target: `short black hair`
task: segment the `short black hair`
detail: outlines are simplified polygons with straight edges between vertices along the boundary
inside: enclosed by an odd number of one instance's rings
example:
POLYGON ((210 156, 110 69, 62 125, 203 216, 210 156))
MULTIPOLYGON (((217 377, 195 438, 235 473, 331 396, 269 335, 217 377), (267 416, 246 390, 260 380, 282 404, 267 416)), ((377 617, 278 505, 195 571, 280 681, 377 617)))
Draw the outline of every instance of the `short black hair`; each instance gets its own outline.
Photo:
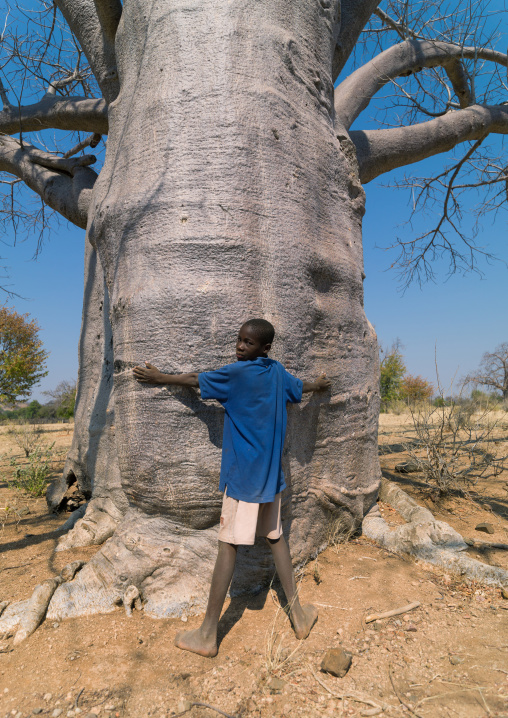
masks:
POLYGON ((275 334, 275 330, 272 324, 267 320, 260 318, 253 318, 244 322, 243 326, 248 326, 252 329, 261 344, 272 344, 275 334))

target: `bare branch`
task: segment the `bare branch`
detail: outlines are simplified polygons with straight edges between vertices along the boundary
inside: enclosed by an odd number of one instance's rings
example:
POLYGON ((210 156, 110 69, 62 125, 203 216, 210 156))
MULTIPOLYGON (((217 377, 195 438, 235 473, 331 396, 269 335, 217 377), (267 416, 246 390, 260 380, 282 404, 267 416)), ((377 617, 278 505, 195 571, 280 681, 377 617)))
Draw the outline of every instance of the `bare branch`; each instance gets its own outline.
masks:
POLYGON ((88 207, 93 186, 97 178, 97 174, 86 166, 90 161, 86 156, 76 159, 64 159, 45 153, 26 143, 21 144, 14 138, 5 135, 0 137, 0 170, 15 175, 24 181, 26 185, 39 195, 43 201, 79 227, 86 228, 88 207))
POLYGON ((382 22, 396 31, 399 36, 402 40, 406 39, 407 37, 411 37, 416 38, 418 36, 404 24, 398 22, 391 17, 385 12, 381 8, 376 8, 374 14, 378 16, 382 21, 382 22))
POLYGON ((72 157, 73 155, 77 154, 87 147, 95 148, 99 143, 102 137, 99 133, 93 133, 79 143, 64 154, 63 157, 66 158, 72 157))
POLYGON ((332 68, 333 81, 335 82, 352 52, 361 33, 367 23, 373 12, 379 4, 380 0, 341 0, 340 30, 337 39, 332 68))
POLYGON ((11 134, 16 134, 21 131, 26 132, 38 131, 49 128, 65 130, 70 130, 108 134, 107 104, 103 99, 86 99, 79 97, 63 98, 59 96, 46 96, 36 104, 19 107, 7 105, 0 114, 0 133, 11 134))
POLYGON ((4 110, 7 110, 12 107, 12 106, 9 101, 6 90, 3 84, 0 79, 0 97, 2 100, 4 110))
POLYGON ((94 0, 95 5, 98 17, 104 33, 109 40, 113 43, 122 12, 122 3, 118 0, 94 0))
MULTIPOLYGON (((409 39, 386 50, 361 67, 344 80, 335 90, 335 110, 338 120, 348 129, 361 112, 365 109, 376 93, 393 78, 418 72, 425 68, 440 66, 449 66, 454 60, 479 58, 508 66, 508 55, 487 48, 463 47, 449 43, 427 41, 415 39, 409 39)), ((457 78, 458 88, 460 83, 457 78)))
POLYGON ((448 77, 459 100, 460 107, 464 108, 472 105, 474 101, 473 94, 469 85, 468 78, 462 62, 456 58, 444 64, 442 64, 448 77))
POLYGON ((105 99, 109 103, 116 97, 119 91, 119 84, 114 46, 111 40, 107 37, 100 24, 94 0, 55 0, 55 3, 62 13, 84 52, 105 99))
POLYGON ((350 131, 350 137, 356 148, 362 183, 366 183, 395 168, 414 163, 433 155, 448 151, 461 142, 478 139, 490 133, 508 134, 508 106, 482 106, 476 105, 463 110, 453 111, 441 117, 422 123, 406 127, 384 130, 350 131))

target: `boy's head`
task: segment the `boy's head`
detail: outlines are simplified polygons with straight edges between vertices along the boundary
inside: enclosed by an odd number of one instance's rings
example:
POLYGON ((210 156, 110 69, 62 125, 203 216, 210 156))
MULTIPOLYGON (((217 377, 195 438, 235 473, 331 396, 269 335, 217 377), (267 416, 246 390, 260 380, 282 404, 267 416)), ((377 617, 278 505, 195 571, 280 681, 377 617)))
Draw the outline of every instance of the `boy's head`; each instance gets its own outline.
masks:
POLYGON ((275 332, 273 325, 265 319, 254 318, 249 320, 243 324, 239 331, 236 346, 236 355, 238 360, 242 361, 255 359, 259 357, 266 357, 271 347, 275 332))

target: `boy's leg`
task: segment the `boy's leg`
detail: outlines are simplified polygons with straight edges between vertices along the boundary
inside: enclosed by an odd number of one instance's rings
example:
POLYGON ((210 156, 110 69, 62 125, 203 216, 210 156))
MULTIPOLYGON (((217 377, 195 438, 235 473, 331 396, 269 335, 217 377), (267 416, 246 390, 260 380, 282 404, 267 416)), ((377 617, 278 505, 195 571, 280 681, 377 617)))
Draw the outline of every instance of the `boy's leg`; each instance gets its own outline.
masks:
POLYGON ((294 628, 295 634, 298 639, 303 639, 308 636, 318 616, 317 610, 313 605, 309 604, 302 606, 299 601, 293 567, 289 549, 285 540, 284 535, 277 539, 267 539, 270 546, 279 578, 287 600, 291 619, 294 628))
POLYGON ((175 639, 175 645, 181 649, 188 650, 207 657, 214 657, 217 653, 217 627, 221 612, 234 571, 237 551, 237 546, 232 544, 219 541, 219 548, 211 584, 209 598, 206 613, 202 624, 198 629, 178 633, 175 639))

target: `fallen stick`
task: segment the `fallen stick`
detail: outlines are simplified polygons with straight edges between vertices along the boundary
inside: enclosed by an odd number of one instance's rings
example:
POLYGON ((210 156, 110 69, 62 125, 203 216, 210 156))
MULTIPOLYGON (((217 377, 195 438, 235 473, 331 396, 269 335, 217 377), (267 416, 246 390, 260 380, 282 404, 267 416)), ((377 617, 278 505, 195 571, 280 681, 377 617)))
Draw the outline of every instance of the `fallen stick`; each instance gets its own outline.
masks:
POLYGON ((403 706, 409 711, 417 718, 422 718, 422 716, 415 711, 411 706, 402 699, 397 690, 395 686, 390 665, 388 671, 391 684, 395 694, 402 706, 403 706))
POLYGON ((387 704, 381 704, 359 693, 350 691, 343 693, 336 692, 328 687, 316 674, 309 664, 309 669, 316 681, 329 693, 333 696, 342 700, 348 699, 371 706, 375 709, 379 709, 383 711, 390 707, 394 707, 387 704))
POLYGON ((422 604, 419 602, 414 602, 398 609, 393 609, 393 610, 377 614, 370 614, 365 618, 365 622, 368 623, 373 621, 398 615, 406 613, 420 606, 422 604))

